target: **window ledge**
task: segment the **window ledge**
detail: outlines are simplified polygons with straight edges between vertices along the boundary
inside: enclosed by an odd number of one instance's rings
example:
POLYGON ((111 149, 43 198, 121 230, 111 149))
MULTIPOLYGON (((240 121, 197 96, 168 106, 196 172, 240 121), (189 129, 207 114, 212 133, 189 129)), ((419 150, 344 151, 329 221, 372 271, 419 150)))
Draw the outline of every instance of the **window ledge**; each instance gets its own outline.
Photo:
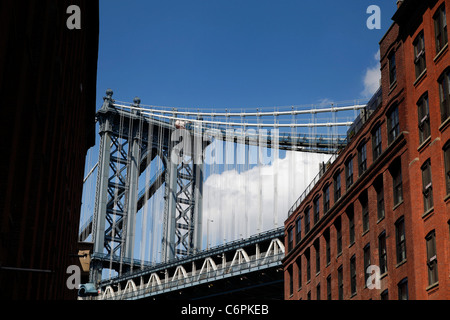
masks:
POLYGON ((377 224, 378 224, 385 219, 385 216, 382 217, 377 220, 377 224))
POLYGON ((446 195, 444 199, 444 202, 447 202, 450 198, 450 193, 446 195))
POLYGON ((386 270, 386 272, 380 275, 380 280, 386 277, 387 275, 388 277, 388 273, 386 270))
POLYGON ((428 286, 427 286, 425 290, 428 291, 439 286, 439 282, 435 282, 437 283, 432 284, 428 286))
POLYGON ((404 200, 402 200, 402 201, 395 205, 392 210, 394 211, 395 210, 400 206, 403 204, 404 200))
POLYGON ((366 229, 368 230, 363 231, 361 235, 362 238, 365 234, 369 233, 370 229, 366 229))
POLYGON ((348 248, 351 248, 355 243, 355 241, 354 241, 348 245, 348 248))
POLYGON ((414 82, 413 85, 416 86, 425 78, 427 73, 427 69, 425 68, 422 72, 417 78, 414 82))
POLYGON ((402 260, 401 262, 397 263, 395 267, 397 268, 401 266, 407 262, 407 259, 402 260))
POLYGON ((391 84, 390 83, 389 91, 388 95, 389 95, 394 91, 397 86, 397 80, 395 80, 395 82, 391 84))
POLYGON ((434 211, 434 207, 431 207, 431 208, 422 214, 422 218, 424 219, 429 217, 434 211))
POLYGON ((450 117, 449 117, 439 126, 438 130, 442 132, 443 131, 447 128, 450 123, 450 117))
POLYGON ((418 152, 420 152, 429 144, 431 140, 431 136, 429 136, 429 137, 425 139, 417 149, 418 152))
POLYGON ((443 48, 437 53, 434 59, 433 59, 435 63, 442 57, 447 50, 448 48, 448 41, 443 48))

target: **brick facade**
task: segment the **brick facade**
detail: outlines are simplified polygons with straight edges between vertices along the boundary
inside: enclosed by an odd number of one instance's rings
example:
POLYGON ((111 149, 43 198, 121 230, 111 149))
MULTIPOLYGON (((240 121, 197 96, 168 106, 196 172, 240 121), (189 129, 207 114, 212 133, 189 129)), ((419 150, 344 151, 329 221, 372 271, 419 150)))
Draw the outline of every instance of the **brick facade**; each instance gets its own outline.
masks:
POLYGON ((442 119, 440 86, 439 82, 449 69, 448 36, 442 49, 436 50, 435 20, 441 9, 449 15, 450 0, 430 1, 405 0, 399 7, 393 18, 394 22, 380 43, 381 73, 381 102, 328 169, 299 206, 285 222, 287 254, 284 260, 285 284, 285 298, 293 300, 306 299, 374 299, 450 299, 450 293, 450 224, 450 195, 447 191, 444 149, 450 138, 450 117, 442 119), (364 272, 369 264, 381 267, 380 288, 370 289, 366 286, 366 280, 373 275, 364 272), (365 142, 366 148, 366 170, 359 174, 358 150, 365 142), (350 158, 353 162, 353 184, 347 189, 346 182, 346 163, 350 158), (415 45, 423 33, 425 58, 416 59, 415 45), (323 190, 328 184, 330 189, 330 209, 324 214, 323 190), (428 117, 419 116, 419 103, 428 96, 428 117), (381 140, 381 154, 376 155, 374 136, 379 125, 381 140), (335 178, 338 174, 341 178, 341 197, 335 200, 335 178), (314 224, 314 200, 319 198, 319 220, 314 224), (305 223, 308 207, 310 214, 310 230, 305 233, 305 223), (338 253, 338 234, 340 225, 343 249, 338 253), (398 130, 394 130, 396 113, 391 113, 396 107, 398 111, 398 130), (301 234, 297 240, 297 219, 301 219, 301 234), (436 278, 429 278, 430 270, 438 269, 436 278), (424 62, 424 66, 417 73, 415 63, 424 62), (308 255, 310 267, 310 280, 307 279, 308 255), (316 252, 319 251, 320 267, 317 268, 316 252), (427 168, 431 170, 431 180, 427 180, 427 174, 427 168), (342 284, 338 282, 340 268, 342 272, 342 284), (386 269, 382 266, 386 258, 386 269), (425 132, 420 138, 420 131, 425 132))

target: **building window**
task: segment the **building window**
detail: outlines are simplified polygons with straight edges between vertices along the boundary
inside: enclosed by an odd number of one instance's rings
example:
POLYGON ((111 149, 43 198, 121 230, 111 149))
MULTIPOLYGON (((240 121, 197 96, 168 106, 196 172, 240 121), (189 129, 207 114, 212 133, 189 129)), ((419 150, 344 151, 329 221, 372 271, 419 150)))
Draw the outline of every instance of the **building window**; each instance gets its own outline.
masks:
POLYGON ((329 275, 326 280, 327 286, 327 300, 332 300, 331 285, 331 275, 329 275))
POLYGON ((320 241, 321 240, 317 239, 314 244, 315 251, 316 265, 316 274, 320 272, 320 241))
POLYGON ((353 183, 353 159, 352 157, 348 159, 345 165, 346 169, 346 189, 348 190, 353 183))
POLYGON ((382 147, 381 130, 381 125, 377 125, 375 129, 372 132, 372 143, 373 157, 373 161, 374 161, 381 155, 382 151, 382 147))
POLYGON ((428 159, 421 167, 422 172, 423 192, 424 212, 426 212, 432 208, 433 206, 433 197, 432 186, 431 167, 430 160, 428 159))
POLYGON ((363 143, 359 146, 358 151, 358 161, 359 175, 361 176, 364 171, 366 171, 367 167, 367 160, 366 143, 363 143))
POLYGON ((419 100, 417 104, 418 110, 418 118, 419 138, 419 142, 420 144, 424 142, 430 135, 430 122, 429 113, 428 94, 424 94, 419 100))
POLYGON ((398 286, 398 299, 401 300, 408 300, 408 283, 407 278, 405 278, 399 282, 397 286, 398 286))
POLYGON ((341 223, 340 219, 338 220, 337 220, 335 224, 336 232, 337 242, 336 240, 337 248, 337 253, 338 255, 342 253, 342 236, 341 227, 341 223))
POLYGON ((339 170, 335 175, 334 178, 334 201, 337 202, 337 201, 341 196, 341 175, 339 170))
POLYGON ((331 260, 331 253, 330 236, 330 231, 328 228, 326 231, 325 229, 324 235, 326 246, 326 261, 327 265, 330 264, 331 260))
POLYGON ((367 190, 364 192, 363 192, 359 198, 360 204, 361 204, 362 212, 363 232, 365 232, 369 230, 369 210, 368 201, 367 190))
POLYGON ((426 237, 427 260, 428 274, 429 286, 438 282, 438 275, 437 262, 436 247, 435 232, 433 229, 426 237))
POLYGON ((441 118, 441 122, 444 122, 450 115, 450 69, 449 69, 438 79, 439 87, 440 100, 441 118))
POLYGON ((399 263, 405 260, 406 260, 406 247, 405 232, 404 217, 400 217, 395 224, 396 243, 397 263, 399 263))
POLYGON ((310 260, 310 251, 309 249, 305 252, 306 264, 306 277, 307 282, 310 281, 311 277, 310 260))
POLYGON ((438 9, 433 18, 434 20, 435 32, 436 54, 440 52, 448 42, 447 25, 445 6, 443 5, 438 9))
POLYGON ((298 272, 298 290, 300 290, 302 286, 302 269, 301 260, 301 256, 300 256, 296 259, 296 263, 298 272))
POLYGON ((448 142, 447 142, 443 149, 444 153, 445 175, 446 189, 446 193, 449 194, 450 194, 450 141, 448 142))
POLYGON ((351 289, 351 293, 352 295, 356 294, 356 260, 355 255, 353 255, 350 260, 350 271, 351 289))
POLYGON ((385 217, 384 193, 383 184, 383 177, 381 174, 377 179, 374 184, 374 188, 376 192, 377 196, 377 215, 378 221, 379 221, 385 217))
POLYGON ((343 269, 342 264, 338 269, 338 298, 339 300, 343 300, 343 288, 344 290, 343 281, 343 269))
POLYGON ((367 283, 367 279, 369 278, 369 273, 367 272, 368 268, 371 264, 370 253, 370 244, 368 244, 364 247, 363 252, 364 250, 364 269, 365 279, 365 283, 367 283))
POLYGON ((388 289, 384 290, 380 295, 380 299, 383 300, 389 300, 388 289))
POLYGON ((401 162, 399 158, 391 165, 390 171, 392 176, 393 182, 393 186, 394 206, 402 202, 403 201, 402 184, 401 162))
POLYGON ((310 209, 308 206, 305 210, 304 214, 305 220, 305 234, 307 234, 309 232, 310 228, 310 209))
POLYGON ((387 120, 388 138, 388 144, 392 143, 398 136, 399 134, 399 122, 398 111, 398 107, 396 104, 390 111, 387 116, 387 120))
POLYGON ((293 227, 290 227, 288 230, 288 251, 291 251, 293 247, 293 227))
POLYGON ((317 284, 316 289, 316 299, 319 300, 320 300, 321 291, 320 290, 320 284, 321 283, 317 284))
POLYGON ((387 260, 386 241, 386 234, 384 231, 379 235, 378 239, 379 245, 379 261, 380 273, 383 274, 387 272, 387 260))
POLYGON ((392 86, 396 81, 396 63, 395 52, 393 52, 388 56, 389 66, 389 76, 390 86, 392 86))
POLYGON ((329 185, 327 185, 323 190, 323 201, 324 213, 325 215, 330 208, 330 196, 329 185))
POLYGON ((311 293, 312 292, 308 291, 307 296, 307 300, 311 300, 311 293))
POLYGON ((415 59, 414 59, 416 78, 418 78, 426 69, 425 51, 424 36, 423 32, 421 32, 417 37, 413 43, 414 49, 414 55, 415 59))
POLYGON ((319 220, 320 209, 319 204, 319 196, 315 197, 313 202, 314 218, 314 223, 317 223, 319 220))
POLYGON ((301 238, 301 219, 302 221, 301 217, 298 217, 296 221, 296 244, 298 244, 300 242, 301 238))
POLYGON ((289 295, 292 296, 293 294, 293 277, 292 266, 291 264, 288 268, 289 286, 289 295))
POLYGON ((350 244, 353 244, 355 241, 355 229, 354 214, 354 210, 352 205, 347 209, 347 213, 349 224, 349 240, 350 244))

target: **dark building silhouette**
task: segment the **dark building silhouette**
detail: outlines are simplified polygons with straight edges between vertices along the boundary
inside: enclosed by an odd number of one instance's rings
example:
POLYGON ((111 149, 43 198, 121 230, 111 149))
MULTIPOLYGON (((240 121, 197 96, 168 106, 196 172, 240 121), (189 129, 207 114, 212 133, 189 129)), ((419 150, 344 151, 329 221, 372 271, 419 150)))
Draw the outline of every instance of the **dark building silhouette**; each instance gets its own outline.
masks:
POLYGON ((99 1, 77 0, 71 1, 57 0, 23 1, 3 0, 0 4, 0 128, 1 135, 0 180, 0 299, 76 299, 76 290, 67 290, 67 267, 79 263, 77 241, 85 158, 86 152, 95 142, 95 110, 99 25, 99 1), (81 15, 81 29, 69 30, 66 23, 71 14, 66 13, 69 5, 78 5, 81 15))

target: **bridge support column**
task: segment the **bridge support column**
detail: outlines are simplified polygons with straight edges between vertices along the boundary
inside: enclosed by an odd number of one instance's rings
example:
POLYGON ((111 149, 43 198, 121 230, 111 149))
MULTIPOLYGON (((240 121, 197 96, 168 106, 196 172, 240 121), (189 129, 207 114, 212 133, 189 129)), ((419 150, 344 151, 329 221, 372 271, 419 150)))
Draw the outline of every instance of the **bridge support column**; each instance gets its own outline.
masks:
POLYGON ((166 205, 165 228, 163 237, 162 250, 162 261, 166 262, 172 260, 175 256, 175 228, 176 212, 177 184, 177 165, 169 160, 166 170, 166 205))
POLYGON ((202 208, 203 192, 202 188, 203 180, 203 150, 202 127, 201 123, 194 126, 194 135, 186 130, 183 129, 174 131, 171 140, 171 146, 169 154, 169 159, 166 184, 166 202, 167 214, 165 218, 165 233, 163 237, 163 252, 162 261, 168 261, 174 258, 182 257, 196 252, 201 249, 202 241, 202 208))
MULTIPOLYGON (((127 171, 128 185, 127 213, 126 238, 125 244, 124 257, 129 259, 133 259, 135 229, 135 225, 137 210, 138 185, 139 173, 139 167, 141 152, 140 139, 141 141, 142 130, 137 128, 129 139, 131 145, 130 146, 128 157, 128 167, 127 171)), ((140 102, 139 98, 135 98, 134 102, 134 106, 138 107, 140 102)), ((140 114, 135 111, 136 116, 140 114)))
MULTIPOLYGON (((194 184, 194 206, 193 221, 194 225, 193 236, 193 249, 194 253, 200 251, 202 247, 202 220, 203 216, 202 213, 203 205, 202 207, 203 199, 203 157, 203 127, 201 122, 194 127, 194 145, 193 166, 194 184)), ((203 120, 199 116, 198 120, 203 120)))
MULTIPOLYGON (((99 133, 101 137, 100 141, 99 154, 98 171, 96 187, 95 204, 93 219, 92 235, 93 247, 93 253, 102 254, 104 253, 105 241, 105 226, 107 210, 108 196, 109 173, 109 169, 111 145, 111 135, 112 125, 107 117, 104 122, 100 124, 100 131, 99 133)), ((90 283, 97 283, 101 278, 101 274, 102 268, 101 263, 97 263, 94 260, 90 269, 90 283)), ((112 91, 107 91, 107 97, 104 98, 102 109, 107 110, 112 102, 112 91)))

